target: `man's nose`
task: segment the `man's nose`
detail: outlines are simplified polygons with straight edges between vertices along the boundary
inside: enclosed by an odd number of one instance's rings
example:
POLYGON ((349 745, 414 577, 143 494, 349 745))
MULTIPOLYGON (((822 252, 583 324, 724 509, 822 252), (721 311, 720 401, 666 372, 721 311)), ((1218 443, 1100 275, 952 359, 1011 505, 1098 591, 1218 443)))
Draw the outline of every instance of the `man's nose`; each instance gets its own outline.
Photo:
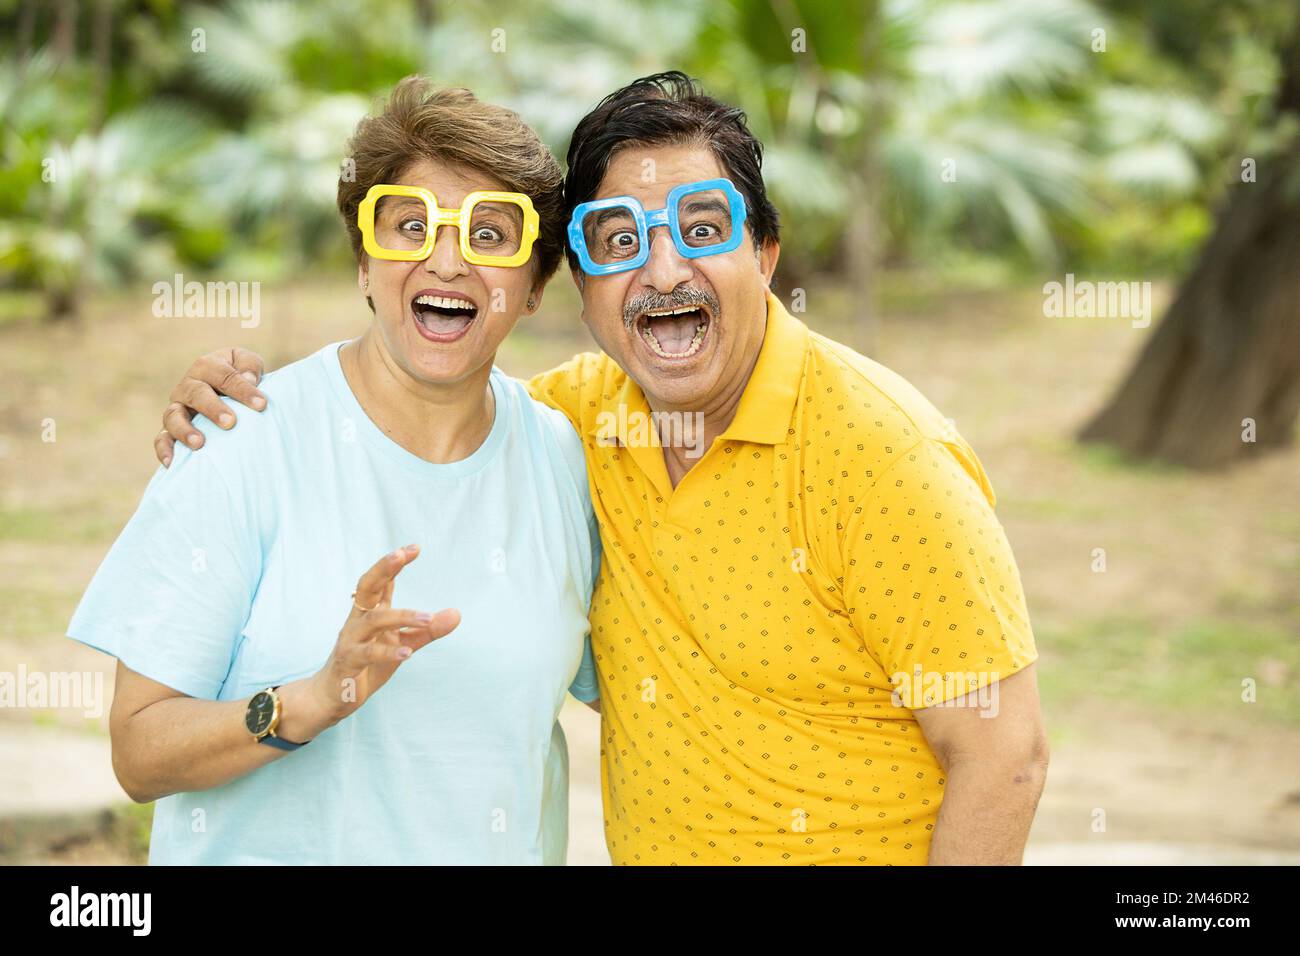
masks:
POLYGON ((469 267, 462 257, 459 245, 459 231, 457 227, 444 225, 438 228, 433 248, 425 262, 425 270, 441 279, 448 280, 469 273, 469 267))
POLYGON ((657 290, 662 293, 668 293, 691 278, 693 274, 693 268, 689 262, 679 254, 666 227, 657 227, 650 232, 649 240, 650 246, 648 259, 641 271, 641 279, 644 284, 657 290))

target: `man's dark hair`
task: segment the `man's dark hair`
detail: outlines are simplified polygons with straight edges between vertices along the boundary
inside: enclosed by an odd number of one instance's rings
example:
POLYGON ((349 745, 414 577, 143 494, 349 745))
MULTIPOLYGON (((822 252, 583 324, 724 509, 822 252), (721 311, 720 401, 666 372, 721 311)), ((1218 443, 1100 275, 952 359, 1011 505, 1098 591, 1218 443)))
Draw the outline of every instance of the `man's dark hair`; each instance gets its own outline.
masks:
MULTIPOLYGON (((747 221, 756 249, 779 239, 779 215, 767 196, 761 171, 762 145, 748 128, 744 111, 707 96, 695 81, 680 71, 669 71, 641 78, 607 96, 577 124, 567 154, 568 169, 565 182, 565 221, 576 207, 594 196, 615 152, 627 144, 658 145, 698 143, 711 149, 727 177, 732 180, 746 201, 747 221)), ((566 250, 570 268, 578 269, 578 260, 572 249, 566 250)))

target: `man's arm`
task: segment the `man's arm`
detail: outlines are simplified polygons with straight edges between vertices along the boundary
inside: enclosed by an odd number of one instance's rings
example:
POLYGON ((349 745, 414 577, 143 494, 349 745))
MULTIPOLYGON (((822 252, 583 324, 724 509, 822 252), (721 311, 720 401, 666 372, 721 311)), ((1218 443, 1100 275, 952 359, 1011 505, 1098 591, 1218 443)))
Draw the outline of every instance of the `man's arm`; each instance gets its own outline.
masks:
POLYGON ((259 354, 237 347, 218 349, 196 359, 173 390, 162 420, 163 427, 154 440, 156 457, 166 467, 171 464, 174 442, 180 440, 195 450, 203 446, 205 438, 192 424, 193 415, 203 414, 223 429, 234 427, 236 416, 218 395, 225 395, 257 411, 265 410, 267 399, 256 387, 263 374, 264 364, 259 354))
POLYGON ((1034 663, 1016 673, 948 703, 913 711, 927 740, 946 773, 944 794, 929 852, 930 865, 1019 865, 1044 782, 1050 756, 1039 700, 1034 663))
MULTIPOLYGON (((265 410, 267 397, 255 387, 264 373, 264 362, 260 354, 238 347, 226 347, 206 354, 195 360, 172 391, 162 419, 163 428, 154 439, 155 455, 165 468, 171 464, 175 442, 180 441, 197 450, 204 445, 203 434, 191 424, 195 415, 203 414, 223 429, 231 429, 236 423, 236 415, 219 397, 224 395, 257 411, 265 410)), ((531 397, 563 412, 580 433, 580 391, 584 380, 607 374, 607 357, 594 353, 581 353, 562 365, 537 375, 526 383, 531 397)))

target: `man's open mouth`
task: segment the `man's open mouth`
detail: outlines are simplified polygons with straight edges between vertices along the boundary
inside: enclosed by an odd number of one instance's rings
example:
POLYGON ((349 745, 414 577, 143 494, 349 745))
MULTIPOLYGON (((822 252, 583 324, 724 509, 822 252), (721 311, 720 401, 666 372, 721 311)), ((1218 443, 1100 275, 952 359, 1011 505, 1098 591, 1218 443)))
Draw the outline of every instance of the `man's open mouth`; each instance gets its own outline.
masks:
POLYGON ((435 341, 452 341, 462 336, 477 317, 479 310, 475 303, 466 297, 453 294, 433 294, 423 293, 414 297, 411 304, 412 314, 423 335, 435 341))
POLYGON ((635 325, 637 333, 652 351, 660 357, 670 359, 683 359, 691 357, 700 351, 712 321, 712 317, 707 307, 695 306, 681 306, 670 308, 648 310, 638 316, 635 325))

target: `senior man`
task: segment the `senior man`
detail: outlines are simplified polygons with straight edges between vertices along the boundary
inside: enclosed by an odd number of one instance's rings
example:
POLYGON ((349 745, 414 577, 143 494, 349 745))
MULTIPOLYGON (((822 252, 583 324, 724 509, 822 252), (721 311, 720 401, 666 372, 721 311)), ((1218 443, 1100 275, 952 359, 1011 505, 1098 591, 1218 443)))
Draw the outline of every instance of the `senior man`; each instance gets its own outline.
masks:
MULTIPOLYGON (((1034 672, 1037 657, 1016 565, 994 509, 993 490, 975 454, 941 414, 903 378, 793 319, 769 289, 780 251, 778 221, 761 174, 762 149, 739 110, 707 96, 686 76, 673 72, 640 79, 608 96, 578 124, 568 154, 569 263, 583 301, 583 320, 604 352, 584 354, 531 380, 533 395, 563 411, 583 438, 604 557, 590 612, 602 705, 601 772, 607 846, 615 864, 1019 864, 1046 773, 1048 754, 1034 672)), ((257 408, 261 359, 242 349, 225 349, 198 360, 174 393, 155 449, 166 464, 174 437, 194 443, 190 412, 227 413, 214 388, 257 408)))

